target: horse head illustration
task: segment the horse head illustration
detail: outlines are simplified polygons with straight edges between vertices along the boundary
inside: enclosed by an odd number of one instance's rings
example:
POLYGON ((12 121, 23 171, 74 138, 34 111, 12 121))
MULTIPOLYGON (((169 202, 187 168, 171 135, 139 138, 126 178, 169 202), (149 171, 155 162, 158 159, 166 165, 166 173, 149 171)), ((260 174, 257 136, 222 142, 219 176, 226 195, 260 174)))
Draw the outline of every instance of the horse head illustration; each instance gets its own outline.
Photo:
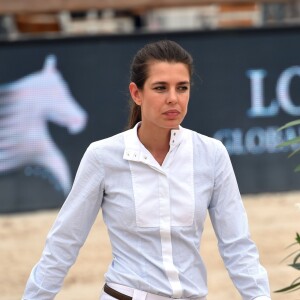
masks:
POLYGON ((87 114, 79 105, 72 96, 67 84, 59 72, 56 67, 56 57, 50 54, 45 60, 44 66, 42 70, 28 75, 16 81, 6 84, 0 85, 0 174, 12 170, 30 165, 35 165, 40 166, 51 172, 60 184, 62 190, 66 195, 69 191, 71 186, 71 176, 68 164, 62 153, 58 148, 50 135, 47 122, 51 122, 67 128, 70 134, 77 134, 85 128, 87 120, 87 114))

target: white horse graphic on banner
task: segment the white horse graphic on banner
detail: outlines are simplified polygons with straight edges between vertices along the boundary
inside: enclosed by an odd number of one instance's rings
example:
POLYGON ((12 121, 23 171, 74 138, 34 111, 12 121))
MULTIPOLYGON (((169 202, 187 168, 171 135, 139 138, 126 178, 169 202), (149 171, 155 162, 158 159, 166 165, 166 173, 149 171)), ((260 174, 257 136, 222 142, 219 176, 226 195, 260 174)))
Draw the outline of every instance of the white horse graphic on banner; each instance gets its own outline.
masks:
POLYGON ((56 57, 50 54, 46 59, 42 70, 31 74, 11 83, 0 85, 0 174, 22 167, 29 165, 36 165, 44 167, 51 172, 60 184, 62 189, 65 194, 69 192, 71 185, 71 174, 67 163, 62 153, 55 144, 49 133, 47 122, 49 121, 68 128, 68 131, 72 134, 78 133, 85 128, 87 119, 87 114, 79 105, 72 96, 66 83, 56 68, 56 57))

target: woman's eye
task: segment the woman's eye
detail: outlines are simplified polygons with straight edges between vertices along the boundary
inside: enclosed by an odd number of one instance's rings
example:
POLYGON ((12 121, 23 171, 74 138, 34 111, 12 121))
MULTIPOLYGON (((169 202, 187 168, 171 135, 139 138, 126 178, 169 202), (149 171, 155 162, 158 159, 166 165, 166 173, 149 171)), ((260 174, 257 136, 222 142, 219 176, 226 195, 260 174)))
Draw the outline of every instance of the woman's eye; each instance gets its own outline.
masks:
POLYGON ((180 92, 184 92, 188 90, 188 86, 179 86, 178 89, 180 92))
POLYGON ((160 91, 164 91, 166 88, 163 86, 158 86, 153 88, 155 89, 153 90, 160 91))

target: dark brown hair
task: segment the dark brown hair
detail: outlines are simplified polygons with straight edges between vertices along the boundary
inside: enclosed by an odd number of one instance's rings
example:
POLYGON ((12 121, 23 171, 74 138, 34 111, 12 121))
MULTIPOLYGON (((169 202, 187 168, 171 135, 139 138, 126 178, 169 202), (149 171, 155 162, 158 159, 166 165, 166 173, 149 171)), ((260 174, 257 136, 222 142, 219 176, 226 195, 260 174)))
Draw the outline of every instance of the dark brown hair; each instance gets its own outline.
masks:
MULTIPOLYGON (((191 55, 184 49, 180 45, 173 41, 167 40, 163 40, 157 42, 146 44, 143 48, 138 51, 133 60, 131 66, 131 72, 130 81, 135 83, 139 89, 143 89, 145 81, 147 80, 148 74, 148 66, 151 61, 159 61, 175 63, 181 63, 185 64, 188 68, 190 76, 191 78, 193 71, 193 60, 191 55)), ((130 103, 130 112, 128 124, 128 128, 133 128, 141 119, 141 107, 131 100, 130 103)))

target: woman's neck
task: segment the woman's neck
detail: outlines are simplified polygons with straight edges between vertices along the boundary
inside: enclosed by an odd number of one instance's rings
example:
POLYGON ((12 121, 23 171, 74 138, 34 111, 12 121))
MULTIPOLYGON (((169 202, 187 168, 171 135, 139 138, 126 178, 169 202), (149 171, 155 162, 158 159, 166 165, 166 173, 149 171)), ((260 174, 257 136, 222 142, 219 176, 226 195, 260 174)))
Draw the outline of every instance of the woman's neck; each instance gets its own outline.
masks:
POLYGON ((138 136, 140 141, 158 162, 161 166, 169 150, 169 143, 170 139, 171 129, 157 128, 148 128, 144 125, 145 126, 141 125, 138 129, 138 136))

